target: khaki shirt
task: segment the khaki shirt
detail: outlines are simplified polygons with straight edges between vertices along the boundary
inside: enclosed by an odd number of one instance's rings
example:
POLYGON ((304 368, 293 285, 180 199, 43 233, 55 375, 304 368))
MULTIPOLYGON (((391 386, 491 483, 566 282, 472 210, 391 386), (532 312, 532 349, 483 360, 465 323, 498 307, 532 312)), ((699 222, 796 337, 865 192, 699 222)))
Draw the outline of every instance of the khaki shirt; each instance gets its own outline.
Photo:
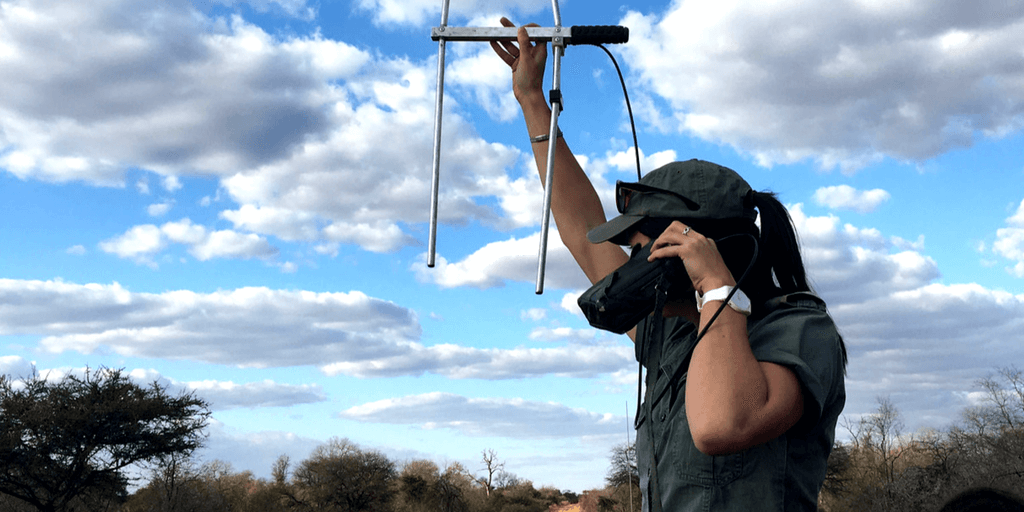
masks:
MULTIPOLYGON (((822 301, 810 293, 799 293, 771 300, 761 318, 748 320, 748 333, 753 354, 757 360, 779 364, 791 369, 801 384, 804 397, 804 415, 795 426, 780 437, 735 454, 723 456, 708 456, 697 450, 692 439, 685 412, 686 372, 696 335, 694 324, 682 318, 663 319, 664 349, 653 386, 649 385, 647 400, 654 396, 649 418, 647 402, 640 409, 637 443, 638 465, 644 498, 643 511, 650 511, 652 434, 662 512, 701 511, 816 511, 818 494, 826 473, 826 463, 833 444, 836 424, 846 399, 840 336, 822 301)), ((655 341, 649 344, 637 343, 637 358, 646 367, 651 362, 648 354, 658 346, 655 341)), ((643 333, 649 316, 638 325, 638 333, 643 333)))

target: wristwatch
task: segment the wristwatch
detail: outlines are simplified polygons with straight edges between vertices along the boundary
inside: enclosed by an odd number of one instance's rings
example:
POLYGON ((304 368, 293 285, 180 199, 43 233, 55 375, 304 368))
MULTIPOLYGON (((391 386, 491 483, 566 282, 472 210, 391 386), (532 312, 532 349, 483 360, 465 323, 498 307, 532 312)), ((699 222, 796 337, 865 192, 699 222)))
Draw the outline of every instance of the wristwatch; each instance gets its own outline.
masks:
MULTIPOLYGON (((718 300, 724 300, 734 288, 733 286, 723 286, 718 288, 710 290, 703 295, 695 291, 697 310, 701 311, 706 302, 718 300)), ((746 316, 751 315, 751 303, 749 299, 742 291, 737 289, 728 303, 732 309, 746 316)))

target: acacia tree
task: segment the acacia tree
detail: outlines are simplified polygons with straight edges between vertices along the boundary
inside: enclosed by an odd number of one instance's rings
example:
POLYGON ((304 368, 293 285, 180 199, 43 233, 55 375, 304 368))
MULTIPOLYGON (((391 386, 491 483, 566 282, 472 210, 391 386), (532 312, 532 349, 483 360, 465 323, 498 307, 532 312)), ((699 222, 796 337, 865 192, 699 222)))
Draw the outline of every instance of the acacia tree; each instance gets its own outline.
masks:
POLYGON ((295 506, 315 511, 346 512, 373 511, 388 509, 395 494, 392 484, 397 477, 396 465, 379 451, 362 450, 346 439, 333 438, 316 449, 309 459, 302 462, 294 472, 295 493, 286 496, 295 506))
POLYGON ((95 371, 86 370, 83 376, 69 374, 55 382, 35 374, 20 382, 0 375, 0 493, 19 499, 43 512, 67 511, 76 500, 93 497, 100 499, 114 495, 125 496, 128 479, 124 472, 129 466, 148 463, 178 454, 189 454, 201 446, 209 414, 206 402, 193 394, 169 395, 166 389, 155 382, 146 387, 138 385, 117 369, 101 368, 95 371))
POLYGON ((636 446, 633 442, 615 446, 611 453, 611 466, 606 477, 607 488, 612 492, 613 497, 608 499, 605 505, 612 506, 607 503, 620 504, 619 510, 640 510, 641 500, 640 483, 636 455, 636 446))

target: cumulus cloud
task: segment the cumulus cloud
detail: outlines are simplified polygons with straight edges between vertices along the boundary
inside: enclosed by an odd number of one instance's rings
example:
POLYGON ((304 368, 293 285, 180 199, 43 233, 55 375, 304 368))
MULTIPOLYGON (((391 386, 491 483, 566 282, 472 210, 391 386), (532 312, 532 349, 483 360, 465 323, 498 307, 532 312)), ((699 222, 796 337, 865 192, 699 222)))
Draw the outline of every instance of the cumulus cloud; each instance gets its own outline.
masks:
POLYGON ((524 320, 539 321, 545 319, 547 315, 547 310, 540 308, 530 308, 521 312, 521 318, 524 320))
MULTIPOLYGON (((469 286, 481 289, 502 286, 508 281, 521 282, 532 282, 536 280, 540 232, 521 239, 514 238, 485 245, 459 262, 450 262, 442 256, 437 256, 435 268, 427 268, 423 263, 425 257, 411 267, 421 281, 435 283, 446 288, 462 286, 469 286)), ((545 288, 579 288, 589 282, 561 241, 556 231, 552 229, 549 234, 545 276, 545 288)))
POLYGON ((171 192, 175 192, 183 187, 178 177, 173 175, 169 175, 163 177, 162 184, 166 191, 171 192))
POLYGON ((160 217, 168 213, 173 206, 173 201, 166 201, 166 202, 150 204, 147 208, 147 213, 151 216, 156 217, 160 217))
POLYGON ((179 221, 166 223, 159 227, 150 224, 133 227, 123 234, 100 243, 100 248, 106 252, 145 263, 152 263, 151 257, 164 249, 172 242, 186 245, 190 254, 201 261, 217 258, 249 259, 254 258, 266 259, 275 256, 278 250, 270 245, 266 239, 255 234, 245 234, 229 230, 208 231, 205 227, 193 224, 186 218, 179 221))
MULTIPOLYGON (((276 37, 238 17, 212 19, 194 11, 192 4, 183 0, 158 3, 111 0, 97 4, 79 3, 72 9, 59 2, 10 2, 0 14, 0 67, 8 78, 0 87, 0 169, 25 179, 123 186, 128 168, 157 172, 168 193, 181 189, 181 175, 208 176, 221 180, 221 191, 238 205, 220 212, 238 231, 318 244, 355 244, 373 252, 389 252, 418 243, 407 226, 428 219, 431 176, 430 154, 433 143, 435 64, 377 55, 319 35, 276 37), (80 34, 76 40, 57 36, 66 33, 80 34)), ((519 149, 482 140, 462 114, 457 98, 448 98, 442 142, 443 166, 438 221, 455 225, 478 221, 501 230, 536 225, 540 216, 540 188, 536 178, 511 178, 508 173, 524 160, 519 149)), ((477 63, 471 56, 455 60, 453 88, 470 95, 496 89, 496 70, 485 81, 478 72, 486 63, 481 53, 477 63)), ((111 251, 133 259, 159 251, 150 226, 107 244, 111 251)), ((166 214, 170 201, 151 205, 150 215, 166 214)), ((151 193, 149 177, 135 181, 141 193, 151 193)), ((230 242, 253 243, 225 232, 215 236, 230 242)), ((218 252, 196 249, 196 256, 217 257, 218 252)), ((298 1, 279 4, 303 7, 298 1)), ((413 4, 393 7, 408 11, 413 4)), ((508 93, 506 72, 502 92, 508 93)))
POLYGON ((336 95, 327 81, 351 75, 371 59, 363 50, 315 36, 281 42, 240 19, 203 19, 186 0, 153 3, 113 0, 102 2, 9 2, 0 16, 0 33, 7 51, 0 52, 0 62, 6 78, 0 86, 0 123, 5 127, 0 144, 7 148, 0 165, 18 176, 54 181, 80 180, 113 186, 122 183, 126 168, 137 167, 175 175, 183 169, 193 173, 221 175, 286 155, 293 147, 327 128, 330 108, 326 100, 336 95))
POLYGON ((914 412, 914 424, 941 427, 947 425, 967 403, 962 401, 962 392, 973 387, 974 382, 1008 361, 1020 360, 1020 333, 1024 328, 1024 296, 989 290, 975 284, 931 284, 920 288, 884 294, 859 303, 829 305, 850 350, 850 371, 847 382, 850 410, 869 411, 873 406, 866 399, 884 393, 905 408, 914 412))
POLYGON ((326 397, 321 387, 317 385, 297 385, 277 383, 271 380, 239 384, 229 381, 203 380, 205 381, 173 382, 176 386, 193 392, 209 402, 212 410, 225 410, 237 408, 282 407, 326 401, 326 397))
POLYGON ((580 409, 573 409, 561 404, 502 398, 470 398, 447 393, 429 393, 372 402, 347 409, 338 415, 343 418, 366 422, 408 425, 416 425, 424 429, 450 429, 469 436, 498 436, 516 439, 536 439, 601 435, 615 435, 621 433, 623 417, 610 414, 599 414, 580 409))
MULTIPOLYGON (((40 335, 40 349, 53 353, 110 351, 126 356, 186 360, 251 367, 317 365, 325 374, 370 377, 434 374, 461 379, 504 379, 558 375, 580 378, 621 371, 631 365, 633 349, 622 343, 571 345, 541 349, 483 349, 447 344, 424 346, 416 341, 422 331, 415 312, 359 292, 323 293, 248 288, 204 294, 187 291, 175 291, 158 294, 132 292, 115 283, 79 285, 60 281, 26 281, 2 279, 0 283, 0 303, 11 305, 0 310, 0 335, 40 335)), ((250 384, 236 392, 258 393, 259 385, 250 384)), ((209 387, 211 392, 224 392, 224 383, 209 387)))
POLYGON ((160 229, 154 225, 140 225, 132 228, 117 237, 102 242, 98 245, 104 252, 115 254, 119 257, 147 261, 150 256, 162 250, 166 245, 166 241, 160 229))
POLYGON ((675 129, 753 154, 762 166, 813 159, 823 168, 839 167, 850 172, 886 156, 921 161, 953 149, 971 146, 977 136, 1000 137, 1024 128, 1024 93, 1018 85, 1024 76, 1017 65, 1024 40, 1024 5, 993 1, 958 4, 919 2, 888 3, 849 1, 823 3, 805 0, 760 3, 741 0, 672 2, 665 12, 654 14, 628 13, 619 23, 630 28, 630 43, 622 48, 627 60, 653 93, 667 101, 670 111, 657 119, 673 118, 675 129))
POLYGON ((874 211, 879 206, 890 199, 891 195, 883 189, 874 189, 866 191, 858 190, 848 185, 840 185, 819 188, 814 194, 814 199, 817 204, 836 210, 851 210, 860 213, 868 213, 874 211))
POLYGON ((998 229, 996 234, 997 238, 992 247, 993 251, 1007 259, 1017 263, 1006 270, 1018 277, 1024 277, 1024 201, 1022 201, 1015 214, 1006 220, 1007 227, 998 229))
POLYGON ((35 371, 35 365, 31 362, 19 356, 0 356, 0 375, 9 377, 16 380, 20 380, 30 377, 35 371))
POLYGON ((802 205, 798 204, 789 208, 800 239, 803 258, 813 285, 832 303, 852 303, 898 291, 913 290, 929 284, 940 276, 937 263, 931 258, 913 249, 895 251, 892 242, 876 229, 855 227, 851 224, 845 224, 835 215, 813 217, 805 215, 802 205))
POLYGON ((88 354, 105 349, 124 356, 186 360, 250 367, 273 367, 299 365, 324 365, 339 361, 369 360, 404 353, 403 344, 419 338, 420 328, 415 312, 359 292, 323 293, 247 288, 203 294, 183 290, 156 294, 132 292, 115 283, 82 285, 57 281, 25 281, 5 279, 0 280, 0 303, 8 305, 0 311, 0 335, 15 334, 44 336, 39 348, 52 353, 75 351, 88 354))
POLYGON ((553 348, 484 349, 448 344, 425 346, 414 343, 405 347, 405 351, 383 358, 336 363, 324 366, 322 370, 329 375, 342 374, 365 378, 376 377, 390 377, 431 373, 454 379, 478 379, 497 380, 547 376, 551 375, 576 378, 589 378, 630 369, 635 359, 633 347, 620 343, 607 343, 599 345, 569 345, 553 348))

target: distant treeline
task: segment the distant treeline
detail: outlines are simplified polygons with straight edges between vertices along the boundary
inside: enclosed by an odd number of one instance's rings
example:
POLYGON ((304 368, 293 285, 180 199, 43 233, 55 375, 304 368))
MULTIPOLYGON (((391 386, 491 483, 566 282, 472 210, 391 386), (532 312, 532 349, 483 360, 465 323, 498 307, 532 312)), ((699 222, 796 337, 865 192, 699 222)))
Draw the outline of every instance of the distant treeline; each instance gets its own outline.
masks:
MULTIPOLYGON (((820 500, 820 509, 829 512, 872 512, 876 511, 927 512, 938 511, 961 493, 981 489, 972 500, 1020 500, 1024 485, 1024 376, 1016 368, 1003 368, 997 374, 977 381, 984 394, 981 404, 963 409, 959 421, 945 429, 906 433, 900 412, 888 397, 879 398, 877 411, 854 422, 847 422, 843 426, 850 435, 850 442, 836 444, 829 461, 828 474, 820 500)), ((958 500, 946 510, 1024 510, 1024 505, 1002 508, 991 501, 981 508, 970 508, 958 500)))
MULTIPOLYGON (((397 463, 378 451, 363 449, 345 439, 333 438, 296 465, 284 455, 273 464, 270 479, 257 478, 249 471, 238 472, 220 460, 200 464, 192 456, 201 443, 209 414, 206 402, 190 393, 172 397, 156 382, 145 388, 134 383, 119 370, 102 369, 53 381, 36 376, 20 380, 0 375, 0 512, 258 512, 545 512, 573 505, 578 512, 630 512, 639 510, 640 498, 634 446, 625 444, 612 450, 605 488, 576 493, 547 487, 539 489, 508 471, 493 450, 482 451, 482 472, 475 474, 456 462, 442 468, 427 459, 397 463), (143 482, 129 482, 124 470, 141 465, 150 468, 143 482)), ((1018 369, 1008 368, 978 381, 985 399, 962 412, 962 420, 942 431, 905 433, 899 409, 887 398, 880 398, 876 412, 841 425, 851 441, 834 446, 820 500, 820 510, 827 512, 977 510, 962 505, 942 509, 964 490, 984 488, 982 500, 1010 499, 1024 488, 1024 377, 1018 369)))

